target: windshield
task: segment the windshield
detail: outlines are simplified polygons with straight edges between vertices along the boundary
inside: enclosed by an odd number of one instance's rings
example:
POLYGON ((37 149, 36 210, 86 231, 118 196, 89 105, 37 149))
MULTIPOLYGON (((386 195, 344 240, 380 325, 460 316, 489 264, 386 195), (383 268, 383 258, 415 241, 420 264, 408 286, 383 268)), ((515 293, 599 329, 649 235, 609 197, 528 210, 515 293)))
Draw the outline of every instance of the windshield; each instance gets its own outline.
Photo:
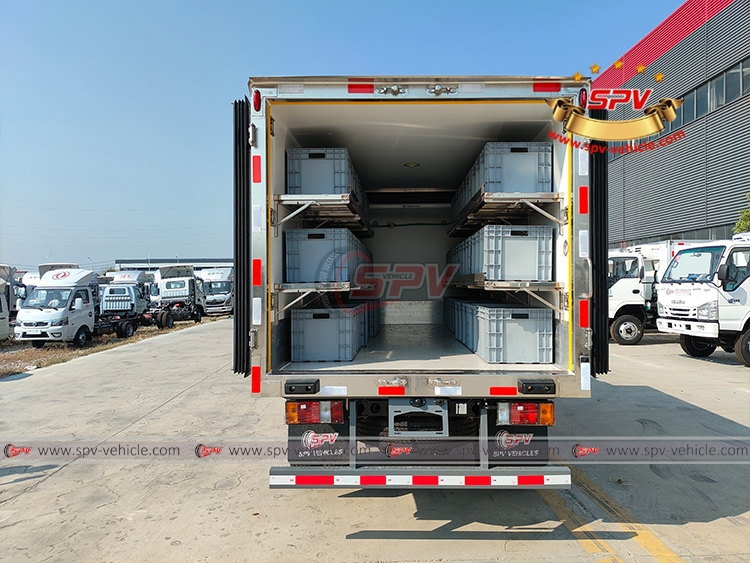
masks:
POLYGON ((186 287, 186 282, 184 281, 168 281, 170 282, 166 282, 165 288, 168 289, 182 289, 186 287))
POLYGON ((608 286, 611 288, 618 280, 626 278, 640 278, 640 270, 637 256, 633 256, 621 257, 611 257, 608 261, 608 286))
POLYGON ((35 288, 29 295, 23 304, 23 309, 38 308, 53 308, 57 309, 65 307, 71 294, 71 289, 43 289, 35 288))
POLYGON ((717 269, 722 255, 725 249, 722 245, 713 247, 692 248, 681 251, 675 256, 667 269, 661 281, 664 282, 706 282, 712 280, 717 269))
POLYGON ((211 282, 204 282, 205 295, 214 295, 230 293, 231 289, 231 282, 227 281, 215 281, 211 282))

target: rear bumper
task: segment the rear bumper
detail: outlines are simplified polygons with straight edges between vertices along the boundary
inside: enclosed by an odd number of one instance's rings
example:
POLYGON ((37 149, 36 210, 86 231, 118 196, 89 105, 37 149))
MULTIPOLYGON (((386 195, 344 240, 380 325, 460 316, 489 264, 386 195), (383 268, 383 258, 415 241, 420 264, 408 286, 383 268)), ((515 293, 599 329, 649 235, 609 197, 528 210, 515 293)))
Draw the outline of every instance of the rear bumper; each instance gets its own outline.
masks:
POLYGON ((271 467, 269 475, 270 488, 333 488, 350 489, 369 488, 394 489, 569 489, 571 484, 571 473, 568 467, 547 465, 534 467, 507 467, 487 469, 456 467, 422 467, 386 466, 351 469, 344 467, 271 467))
POLYGON ((668 318, 659 318, 657 321, 657 327, 659 331, 668 333, 681 334, 705 338, 718 338, 719 334, 719 326, 718 322, 709 322, 686 319, 679 320, 668 318))
POLYGON ((230 306, 223 306, 225 305, 217 306, 206 304, 206 310, 207 314, 215 314, 230 313, 234 307, 230 306))

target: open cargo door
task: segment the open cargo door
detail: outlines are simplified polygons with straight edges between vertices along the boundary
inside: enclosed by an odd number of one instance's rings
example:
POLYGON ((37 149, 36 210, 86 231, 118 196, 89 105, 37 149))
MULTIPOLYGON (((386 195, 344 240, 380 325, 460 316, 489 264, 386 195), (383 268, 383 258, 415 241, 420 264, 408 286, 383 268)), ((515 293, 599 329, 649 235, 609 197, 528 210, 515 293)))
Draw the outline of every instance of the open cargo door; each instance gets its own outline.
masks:
MULTIPOLYGON (((593 271, 592 304, 592 324, 593 338, 592 361, 592 374, 603 374, 609 371, 608 345, 609 339, 607 270, 608 254, 608 165, 606 152, 600 151, 589 155, 590 162, 591 204, 592 211, 590 228, 592 232, 591 243, 591 258, 593 271)), ((592 119, 607 120, 607 110, 591 110, 592 119)), ((605 142, 591 141, 592 145, 606 146, 605 142)))
POLYGON ((234 179, 233 183, 234 197, 234 249, 235 283, 233 355, 233 369, 235 373, 242 373, 248 376, 250 372, 250 340, 251 303, 250 255, 251 243, 251 222, 250 148, 249 144, 250 110, 249 100, 245 99, 234 102, 234 179))

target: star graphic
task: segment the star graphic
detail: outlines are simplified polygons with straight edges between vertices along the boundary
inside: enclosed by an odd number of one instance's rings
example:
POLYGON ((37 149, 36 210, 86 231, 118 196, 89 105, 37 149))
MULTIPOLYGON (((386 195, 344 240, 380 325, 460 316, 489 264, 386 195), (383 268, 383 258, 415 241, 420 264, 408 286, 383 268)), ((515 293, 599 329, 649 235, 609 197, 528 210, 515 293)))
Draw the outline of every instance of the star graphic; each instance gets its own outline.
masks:
POLYGON ((661 72, 657 72, 654 76, 656 82, 662 82, 665 77, 661 72))
POLYGON ((617 60, 613 65, 615 69, 619 70, 622 69, 624 63, 621 60, 617 60))
POLYGON ((645 70, 646 67, 644 65, 640 64, 636 66, 636 70, 638 74, 643 74, 645 70))
POLYGON ((581 73, 577 71, 573 76, 574 81, 577 82, 581 82, 583 78, 583 75, 579 74, 581 73))
POLYGON ((594 64, 594 65, 590 67, 592 74, 598 74, 600 71, 600 66, 595 63, 594 64))

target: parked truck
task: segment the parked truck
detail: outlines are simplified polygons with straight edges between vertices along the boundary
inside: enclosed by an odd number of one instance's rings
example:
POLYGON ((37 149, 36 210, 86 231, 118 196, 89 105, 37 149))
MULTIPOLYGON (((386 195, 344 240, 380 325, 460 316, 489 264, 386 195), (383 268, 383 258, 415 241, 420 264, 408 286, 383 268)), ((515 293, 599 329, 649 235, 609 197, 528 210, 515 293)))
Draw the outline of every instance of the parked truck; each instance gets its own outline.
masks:
POLYGON ((99 279, 101 292, 100 315, 102 320, 111 322, 118 337, 123 338, 128 338, 132 336, 139 326, 152 324, 155 320, 149 312, 150 304, 150 288, 155 276, 146 272, 133 270, 116 271, 106 278, 106 285, 101 284, 103 279, 99 279))
POLYGON ((15 330, 15 339, 21 341, 30 341, 34 347, 40 348, 47 342, 71 342, 78 346, 83 346, 94 335, 113 332, 114 328, 110 321, 102 319, 99 313, 100 295, 96 272, 82 269, 61 269, 48 269, 43 273, 37 286, 31 291, 23 302, 17 316, 15 330))
POLYGON ((658 301, 659 318, 657 324, 660 331, 680 335, 681 347, 686 354, 695 357, 708 357, 719 347, 728 352, 734 353, 744 365, 750 366, 750 271, 750 233, 742 233, 734 236, 732 240, 720 240, 708 242, 680 251, 674 258, 666 270, 659 286, 658 301))
POLYGON ((634 345, 641 341, 645 328, 656 328, 658 280, 678 250, 701 243, 694 241, 673 241, 670 240, 628 247, 609 251, 608 264, 609 311, 610 334, 615 342, 622 345, 634 345))
POLYGON ((8 339, 12 333, 11 330, 10 317, 8 303, 6 296, 6 291, 7 284, 4 280, 0 279, 0 341, 4 341, 8 339))
POLYGON ((9 322, 14 322, 17 314, 18 306, 17 302, 19 298, 23 298, 24 293, 21 284, 17 279, 17 269, 12 266, 4 264, 0 264, 0 287, 6 303, 5 312, 8 316, 9 322))
POLYGON ((149 313, 155 320, 156 324, 160 327, 172 328, 175 321, 193 320, 199 324, 206 312, 206 299, 202 280, 196 276, 192 265, 184 264, 176 264, 160 267, 155 276, 155 283, 151 283, 149 313))
MULTIPOLYGON (((277 416, 287 424, 288 466, 271 467, 268 483, 275 488, 325 487, 364 488, 569 488, 570 468, 550 464, 547 429, 555 423, 554 399, 591 397, 591 378, 608 370, 606 160, 603 146, 569 134, 554 120, 546 99, 561 97, 584 106, 589 83, 563 77, 451 77, 301 78, 251 78, 248 98, 234 103, 235 277, 234 370, 249 378, 250 393, 259 397, 284 397, 286 409, 277 416), (459 255, 464 262, 503 260, 500 276, 470 268, 468 274, 456 275, 459 255), (568 143, 546 143, 553 132, 568 143), (518 275, 531 258, 530 276, 518 275), (514 251, 502 254, 506 242, 514 251)), ((599 120, 606 112, 591 112, 599 120)))
POLYGON ((211 268, 200 270, 197 275, 202 279, 206 298, 206 311, 208 315, 217 314, 231 314, 233 310, 234 288, 234 267, 224 267, 222 268, 211 268))

